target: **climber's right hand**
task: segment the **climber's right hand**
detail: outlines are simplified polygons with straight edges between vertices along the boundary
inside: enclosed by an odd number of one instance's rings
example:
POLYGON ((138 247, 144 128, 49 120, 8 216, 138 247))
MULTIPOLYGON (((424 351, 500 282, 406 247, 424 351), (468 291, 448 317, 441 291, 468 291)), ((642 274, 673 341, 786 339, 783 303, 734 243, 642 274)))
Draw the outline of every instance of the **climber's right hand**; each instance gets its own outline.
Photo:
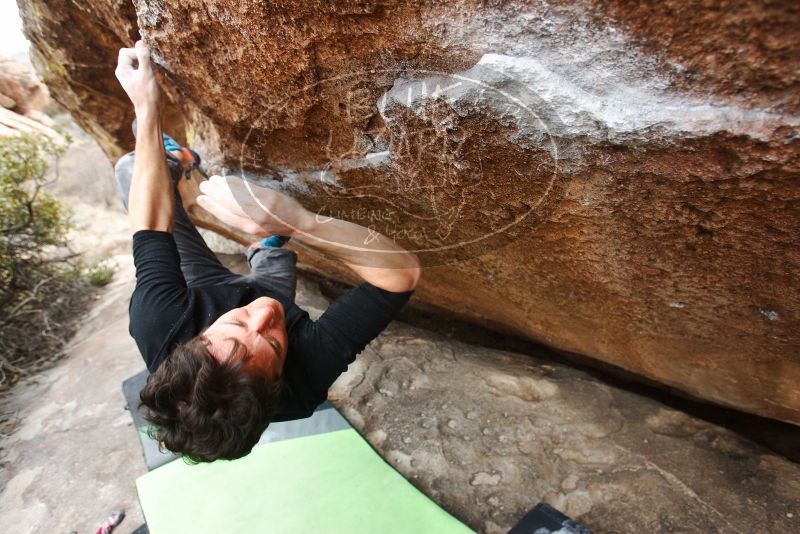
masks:
POLYGON ((160 95, 159 88, 153 72, 149 50, 141 40, 136 42, 135 48, 120 48, 117 67, 114 73, 133 104, 137 115, 157 113, 160 95))
POLYGON ((239 178, 231 176, 213 176, 208 180, 201 182, 200 187, 201 194, 195 199, 199 205, 225 223, 246 233, 259 237, 266 237, 271 235, 292 236, 299 230, 303 230, 308 222, 315 216, 301 206, 296 200, 278 191, 247 182, 239 178))

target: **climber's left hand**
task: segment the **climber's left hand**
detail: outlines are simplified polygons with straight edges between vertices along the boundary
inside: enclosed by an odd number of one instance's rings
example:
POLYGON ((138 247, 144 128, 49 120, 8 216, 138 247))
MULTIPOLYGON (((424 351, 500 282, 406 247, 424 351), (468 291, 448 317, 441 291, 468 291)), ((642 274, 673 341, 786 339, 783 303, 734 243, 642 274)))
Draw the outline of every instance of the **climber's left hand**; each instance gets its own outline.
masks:
POLYGON ((157 112, 160 95, 159 88, 153 72, 149 50, 140 39, 136 43, 134 48, 121 48, 119 54, 118 62, 115 72, 117 78, 133 104, 138 116, 157 112))

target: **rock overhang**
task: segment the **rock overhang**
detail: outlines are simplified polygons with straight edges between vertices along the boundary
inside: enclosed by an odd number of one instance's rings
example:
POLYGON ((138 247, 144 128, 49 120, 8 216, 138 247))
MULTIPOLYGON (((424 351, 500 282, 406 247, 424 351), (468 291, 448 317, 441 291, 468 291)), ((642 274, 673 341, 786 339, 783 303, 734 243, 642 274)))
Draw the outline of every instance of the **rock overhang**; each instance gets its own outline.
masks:
MULTIPOLYGON (((646 3, 636 7, 585 1, 478 3, 310 3, 288 6, 278 2, 117 2, 97 0, 80 4, 20 0, 39 68, 53 93, 115 157, 132 147, 127 126, 131 111, 112 76, 116 48, 131 44, 137 27, 152 49, 173 111, 165 122, 172 132, 199 148, 212 171, 240 172, 286 189, 317 210, 372 225, 419 251, 430 268, 416 297, 419 301, 619 366, 702 398, 800 424, 800 296, 797 282, 800 200, 797 69, 797 15, 792 9, 733 2, 726 11, 646 3), (438 82, 461 77, 471 81, 433 95, 438 82)), ((305 261, 330 269, 323 259, 309 256, 305 261)), ((192 212, 202 224, 214 225, 196 209, 192 212)))

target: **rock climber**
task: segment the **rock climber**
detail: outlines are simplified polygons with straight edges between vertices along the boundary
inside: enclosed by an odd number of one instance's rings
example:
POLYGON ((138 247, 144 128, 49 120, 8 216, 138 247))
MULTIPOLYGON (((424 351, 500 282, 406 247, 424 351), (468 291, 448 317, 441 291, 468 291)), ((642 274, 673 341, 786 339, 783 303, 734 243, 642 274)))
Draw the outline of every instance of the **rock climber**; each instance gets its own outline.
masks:
POLYGON ((135 108, 136 151, 122 157, 114 171, 132 229, 136 284, 130 303, 130 330, 151 374, 140 398, 154 429, 154 436, 168 449, 196 462, 241 458, 250 451, 270 422, 308 417, 327 397, 328 388, 356 357, 395 317, 414 291, 421 274, 419 259, 389 238, 356 224, 332 218, 320 219, 287 195, 234 178, 215 176, 201 183, 197 203, 223 222, 243 232, 264 238, 245 252, 251 273, 237 276, 220 263, 188 218, 176 186, 184 172, 199 161, 197 154, 184 149, 161 133, 159 110, 160 93, 147 47, 140 41, 132 48, 121 48, 115 74, 135 108), (335 299, 316 322, 295 303, 295 252, 282 246, 288 239, 331 256, 350 268, 364 282, 335 299))

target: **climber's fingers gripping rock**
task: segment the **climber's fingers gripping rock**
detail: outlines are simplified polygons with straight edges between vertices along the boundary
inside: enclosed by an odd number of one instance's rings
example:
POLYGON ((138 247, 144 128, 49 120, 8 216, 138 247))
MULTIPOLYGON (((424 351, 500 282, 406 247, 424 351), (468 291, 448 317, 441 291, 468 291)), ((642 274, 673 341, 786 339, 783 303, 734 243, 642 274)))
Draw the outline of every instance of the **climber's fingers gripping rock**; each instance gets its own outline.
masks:
POLYGON ((137 41, 134 48, 124 48, 120 49, 115 75, 130 99, 138 113, 157 111, 159 99, 159 89, 153 71, 149 50, 142 41, 137 41))
POLYGON ((236 177, 214 176, 200 184, 201 195, 197 197, 198 204, 222 221, 244 232, 260 237, 272 235, 291 236, 314 216, 295 200, 280 192, 253 184, 236 177))

